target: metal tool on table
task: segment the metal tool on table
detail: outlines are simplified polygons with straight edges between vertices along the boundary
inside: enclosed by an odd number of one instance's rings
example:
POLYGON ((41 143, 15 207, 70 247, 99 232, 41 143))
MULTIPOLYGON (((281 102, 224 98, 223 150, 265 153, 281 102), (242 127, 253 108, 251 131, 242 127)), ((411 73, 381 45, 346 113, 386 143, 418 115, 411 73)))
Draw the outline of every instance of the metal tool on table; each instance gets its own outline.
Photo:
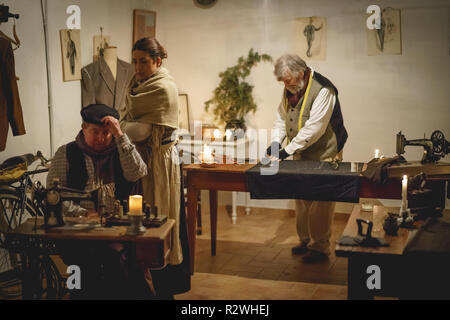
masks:
MULTIPOLYGON (((168 217, 165 215, 158 214, 158 208, 155 206, 151 206, 145 202, 143 208, 144 217, 142 223, 145 228, 159 227, 167 222, 168 217)), ((123 217, 115 216, 110 216, 106 218, 105 225, 106 227, 119 226, 130 226, 129 215, 124 214, 123 217)))
POLYGON ((421 162, 424 163, 434 163, 438 161, 445 156, 450 153, 450 142, 445 139, 444 135, 441 131, 437 130, 432 133, 432 134, 430 139, 422 139, 406 140, 405 136, 400 131, 397 135, 396 152, 399 156, 405 153, 404 146, 422 146, 424 149, 423 156, 421 162))
POLYGON ((384 239, 380 238, 372 237, 373 222, 366 220, 360 219, 356 219, 357 224, 358 228, 358 235, 353 237, 349 236, 343 236, 340 238, 338 244, 346 246, 356 246, 369 247, 390 246, 384 239), (367 229, 366 233, 363 233, 363 224, 367 224, 367 229))

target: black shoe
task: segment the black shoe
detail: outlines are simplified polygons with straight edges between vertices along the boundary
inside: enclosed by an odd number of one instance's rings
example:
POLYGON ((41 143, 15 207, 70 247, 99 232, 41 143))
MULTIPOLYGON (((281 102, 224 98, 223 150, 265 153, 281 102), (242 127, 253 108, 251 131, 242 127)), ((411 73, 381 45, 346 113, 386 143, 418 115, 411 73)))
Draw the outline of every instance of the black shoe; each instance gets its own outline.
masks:
POLYGON ((310 251, 302 258, 302 262, 306 264, 311 264, 318 263, 324 261, 328 259, 328 257, 326 254, 316 251, 310 251))
POLYGON ((300 255, 304 254, 308 251, 307 244, 305 243, 300 243, 300 244, 296 246, 291 249, 293 255, 300 255))

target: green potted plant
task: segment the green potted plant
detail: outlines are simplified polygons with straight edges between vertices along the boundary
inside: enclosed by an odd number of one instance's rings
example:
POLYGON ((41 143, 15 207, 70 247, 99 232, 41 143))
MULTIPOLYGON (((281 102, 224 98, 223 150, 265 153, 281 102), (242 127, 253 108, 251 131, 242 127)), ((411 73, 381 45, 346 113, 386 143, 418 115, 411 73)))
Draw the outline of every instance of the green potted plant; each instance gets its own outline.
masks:
POLYGON ((213 97, 209 100, 205 102, 205 111, 208 112, 213 105, 213 113, 216 120, 225 125, 225 129, 229 129, 233 130, 240 129, 246 130, 245 120, 244 117, 251 112, 255 113, 257 106, 253 98, 253 86, 245 81, 250 73, 252 68, 262 61, 272 62, 272 57, 266 54, 260 54, 250 49, 247 58, 240 57, 236 65, 228 68, 223 72, 219 73, 220 83, 213 93, 213 97))

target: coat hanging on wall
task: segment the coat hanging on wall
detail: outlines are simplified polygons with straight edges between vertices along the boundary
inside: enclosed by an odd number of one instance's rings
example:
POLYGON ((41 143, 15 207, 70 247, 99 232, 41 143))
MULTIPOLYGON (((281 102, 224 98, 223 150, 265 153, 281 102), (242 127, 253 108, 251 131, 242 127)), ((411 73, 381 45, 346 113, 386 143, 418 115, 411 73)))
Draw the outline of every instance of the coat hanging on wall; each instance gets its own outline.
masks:
POLYGON ((99 57, 97 61, 86 66, 82 70, 82 78, 81 82, 82 94, 82 108, 93 103, 99 103, 107 105, 114 108, 120 112, 125 106, 125 99, 127 87, 134 74, 134 69, 132 65, 126 62, 116 58, 117 62, 117 69, 115 75, 115 80, 113 73, 108 66, 104 57, 99 57))
POLYGON ((8 40, 0 37, 0 151, 4 150, 6 146, 6 142, 10 124, 14 136, 26 134, 23 118, 23 116, 15 72, 15 64, 12 46, 8 40))

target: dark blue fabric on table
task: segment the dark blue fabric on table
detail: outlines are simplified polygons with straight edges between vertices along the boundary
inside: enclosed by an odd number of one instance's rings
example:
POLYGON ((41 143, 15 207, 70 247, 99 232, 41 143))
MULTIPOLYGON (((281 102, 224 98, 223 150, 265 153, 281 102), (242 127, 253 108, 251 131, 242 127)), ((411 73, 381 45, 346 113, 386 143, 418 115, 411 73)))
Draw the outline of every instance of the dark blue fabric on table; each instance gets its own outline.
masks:
MULTIPOLYGON (((351 163, 347 162, 340 163, 336 171, 329 162, 292 160, 288 160, 279 162, 279 169, 277 174, 271 175, 261 175, 260 169, 262 167, 260 163, 246 171, 247 183, 247 189, 250 193, 251 199, 297 199, 321 201, 331 201, 359 203, 359 195, 360 179, 359 172, 351 172, 351 163)), ((359 162, 357 171, 361 170, 363 164, 359 162)))

